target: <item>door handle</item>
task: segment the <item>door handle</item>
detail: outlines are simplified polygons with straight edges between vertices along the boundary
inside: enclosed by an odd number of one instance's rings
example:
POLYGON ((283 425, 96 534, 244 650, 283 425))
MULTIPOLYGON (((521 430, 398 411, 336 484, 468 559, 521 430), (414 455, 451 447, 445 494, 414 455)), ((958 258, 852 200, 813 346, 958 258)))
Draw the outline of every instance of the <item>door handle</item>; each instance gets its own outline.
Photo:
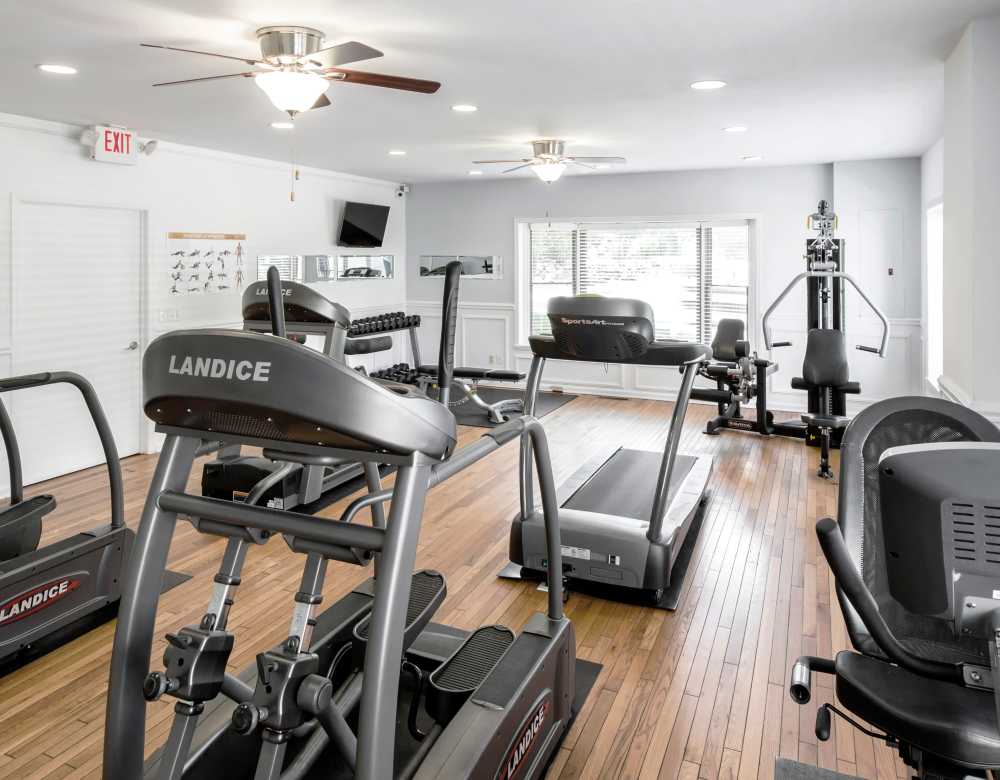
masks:
POLYGON ((126 351, 136 351, 139 347, 139 341, 131 341, 127 347, 126 346, 126 351))

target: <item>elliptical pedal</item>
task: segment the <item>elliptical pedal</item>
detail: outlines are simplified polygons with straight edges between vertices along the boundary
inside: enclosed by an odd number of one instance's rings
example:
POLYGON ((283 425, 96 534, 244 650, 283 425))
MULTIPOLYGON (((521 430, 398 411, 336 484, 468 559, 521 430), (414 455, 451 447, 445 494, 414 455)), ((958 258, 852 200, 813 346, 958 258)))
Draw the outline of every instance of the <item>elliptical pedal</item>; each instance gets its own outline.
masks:
POLYGON ((429 714, 440 724, 446 725, 487 677, 515 640, 514 632, 505 626, 495 625, 481 627, 470 634, 454 654, 430 675, 426 692, 426 707, 429 714))
MULTIPOLYGON (((403 648, 404 652, 425 628, 445 598, 447 591, 445 577, 439 572, 432 570, 420 570, 412 575, 409 600, 407 609, 403 648)), ((360 662, 363 658, 369 636, 370 614, 355 625, 354 632, 355 656, 360 662)))

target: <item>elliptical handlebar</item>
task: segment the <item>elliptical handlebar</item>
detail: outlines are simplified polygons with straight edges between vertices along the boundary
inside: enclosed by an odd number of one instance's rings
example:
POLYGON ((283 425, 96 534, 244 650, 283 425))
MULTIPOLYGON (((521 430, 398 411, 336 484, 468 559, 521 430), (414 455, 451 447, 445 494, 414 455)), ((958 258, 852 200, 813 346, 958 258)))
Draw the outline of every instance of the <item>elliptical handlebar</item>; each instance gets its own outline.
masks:
POLYGON ((790 346, 792 342, 773 342, 769 320, 776 309, 792 289, 803 279, 816 278, 839 278, 845 280, 851 285, 880 321, 882 328, 881 340, 879 347, 870 347, 858 346, 859 350, 875 354, 884 358, 890 335, 890 326, 888 320, 884 314, 864 292, 852 276, 842 271, 822 270, 809 270, 796 275, 767 309, 762 317, 762 325, 765 347, 770 350, 777 347, 790 346))

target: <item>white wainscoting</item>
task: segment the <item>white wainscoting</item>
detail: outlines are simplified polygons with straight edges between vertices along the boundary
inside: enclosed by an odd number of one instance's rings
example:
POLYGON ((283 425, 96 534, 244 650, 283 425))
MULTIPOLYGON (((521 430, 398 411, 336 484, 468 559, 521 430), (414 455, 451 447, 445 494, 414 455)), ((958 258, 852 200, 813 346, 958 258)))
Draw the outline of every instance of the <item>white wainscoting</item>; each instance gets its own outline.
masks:
MULTIPOLYGON (((514 304, 492 303, 460 302, 457 315, 455 352, 457 365, 481 368, 514 369, 515 365, 514 338, 515 328, 515 308, 514 304)), ((442 303, 438 301, 409 301, 407 314, 417 314, 421 316, 421 326, 418 330, 418 337, 423 364, 436 363, 440 344, 442 303)))
MULTIPOLYGON (((890 340, 885 358, 855 350, 856 345, 878 346, 880 330, 876 320, 856 316, 848 321, 848 341, 852 378, 861 383, 862 395, 848 397, 849 412, 853 414, 873 402, 887 397, 921 393, 921 323, 919 319, 898 319, 890 321, 890 340)), ((526 373, 532 360, 529 348, 515 344, 516 312, 513 303, 459 303, 456 331, 456 363, 479 367, 512 368, 526 373)), ((680 382, 679 369, 638 366, 550 361, 546 368, 543 386, 560 388, 568 392, 623 397, 632 397, 670 400, 675 396, 680 382)), ((772 358, 781 366, 771 377, 768 394, 770 408, 777 410, 805 411, 806 394, 789 388, 791 377, 800 375, 806 339, 802 312, 774 316, 772 325, 774 341, 791 341, 793 346, 773 350, 772 358)), ((422 316, 419 340, 423 362, 435 361, 439 344, 441 322, 440 301, 410 301, 408 311, 422 316)), ((754 345, 760 354, 766 354, 759 337, 754 345)))

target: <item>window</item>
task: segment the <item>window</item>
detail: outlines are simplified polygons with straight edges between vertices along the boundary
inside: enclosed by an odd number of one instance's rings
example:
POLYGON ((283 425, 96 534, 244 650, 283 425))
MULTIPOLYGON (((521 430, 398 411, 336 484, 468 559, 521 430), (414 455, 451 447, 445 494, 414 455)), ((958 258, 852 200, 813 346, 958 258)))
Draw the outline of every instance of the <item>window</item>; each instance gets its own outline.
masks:
POLYGON ((268 271, 271 266, 277 267, 281 279, 302 282, 302 256, 270 255, 259 255, 257 259, 257 280, 266 280, 268 271))
POLYGON ((657 338, 711 342, 718 320, 732 316, 748 322, 749 296, 749 225, 748 221, 691 224, 642 222, 581 224, 541 221, 527 224, 529 331, 531 335, 550 333, 546 310, 550 297, 585 294, 642 299, 653 307, 657 338))
POLYGON ((927 379, 936 387, 943 372, 943 259, 944 253, 943 224, 943 203, 927 209, 926 218, 926 237, 927 279, 926 296, 927 335, 926 350, 927 379))

